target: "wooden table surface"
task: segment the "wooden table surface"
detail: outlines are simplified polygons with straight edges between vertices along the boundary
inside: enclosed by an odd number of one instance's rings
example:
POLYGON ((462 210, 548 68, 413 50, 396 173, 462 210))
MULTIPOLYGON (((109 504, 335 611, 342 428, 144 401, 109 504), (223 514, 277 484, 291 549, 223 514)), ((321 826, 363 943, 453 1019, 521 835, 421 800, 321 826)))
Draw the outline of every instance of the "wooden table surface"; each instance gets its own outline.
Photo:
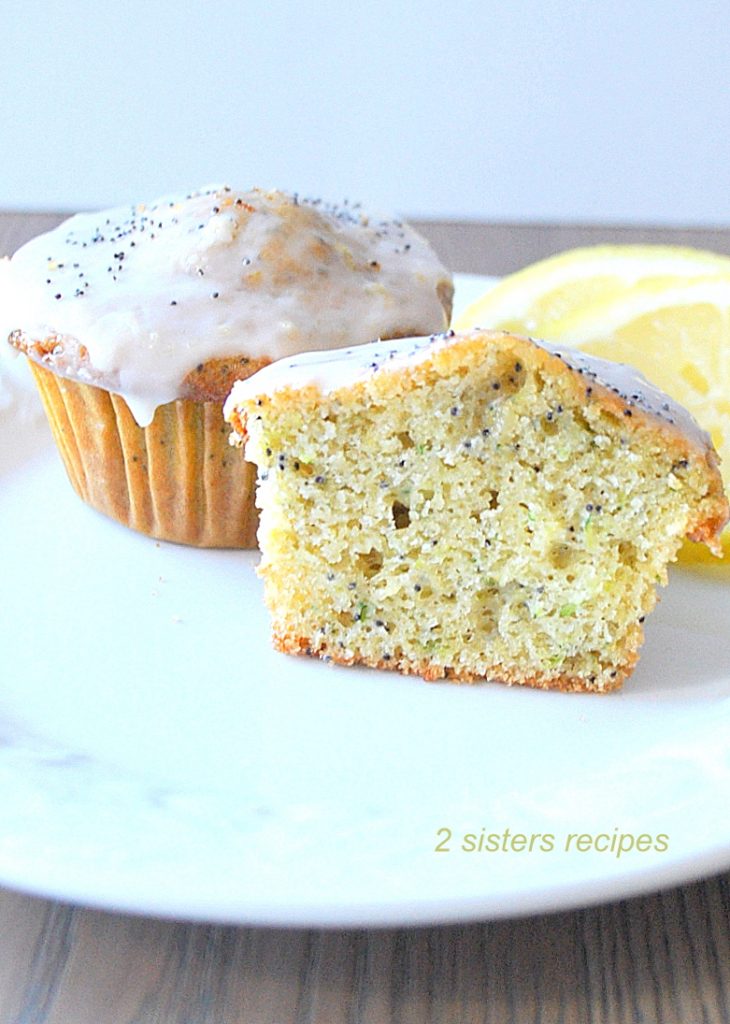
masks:
MULTIPOLYGON (((513 920, 445 927, 337 931, 268 929, 179 923, 112 914, 0 890, 0 1024, 338 1024, 638 1024, 728 1024, 730 1020, 730 873, 668 891, 578 911, 513 920)), ((501 274, 562 248, 605 241, 672 241, 730 253, 730 231, 431 222, 419 224, 454 270, 501 274)), ((0 254, 10 253, 27 238, 58 223, 56 214, 0 213, 0 254)))

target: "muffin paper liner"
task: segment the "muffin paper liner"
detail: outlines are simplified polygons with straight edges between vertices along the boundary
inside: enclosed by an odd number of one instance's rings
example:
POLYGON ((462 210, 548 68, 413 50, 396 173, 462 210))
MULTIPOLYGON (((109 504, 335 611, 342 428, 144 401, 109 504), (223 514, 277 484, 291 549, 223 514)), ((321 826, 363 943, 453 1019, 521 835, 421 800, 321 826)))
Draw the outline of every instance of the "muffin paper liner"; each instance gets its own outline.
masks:
POLYGON ((230 428, 224 421, 221 402, 198 402, 181 398, 157 408, 152 424, 142 429, 136 422, 123 398, 97 387, 67 379, 29 360, 55 439, 73 487, 85 502, 104 514, 151 537, 200 547, 256 548, 257 514, 254 503, 256 471, 229 442, 230 428))

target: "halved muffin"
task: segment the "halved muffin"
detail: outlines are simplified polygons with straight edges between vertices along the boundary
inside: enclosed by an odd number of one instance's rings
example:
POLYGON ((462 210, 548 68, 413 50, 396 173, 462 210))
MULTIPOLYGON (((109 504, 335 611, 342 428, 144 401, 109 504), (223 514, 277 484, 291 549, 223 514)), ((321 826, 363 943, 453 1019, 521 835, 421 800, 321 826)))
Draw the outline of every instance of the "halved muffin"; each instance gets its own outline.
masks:
POLYGON ((276 646, 283 651, 461 681, 492 679, 544 688, 605 691, 618 687, 634 666, 643 637, 643 623, 685 535, 718 550, 718 536, 729 514, 711 441, 684 410, 628 368, 502 332, 475 331, 462 336, 448 334, 284 359, 234 387, 225 414, 259 472, 261 572, 276 646))

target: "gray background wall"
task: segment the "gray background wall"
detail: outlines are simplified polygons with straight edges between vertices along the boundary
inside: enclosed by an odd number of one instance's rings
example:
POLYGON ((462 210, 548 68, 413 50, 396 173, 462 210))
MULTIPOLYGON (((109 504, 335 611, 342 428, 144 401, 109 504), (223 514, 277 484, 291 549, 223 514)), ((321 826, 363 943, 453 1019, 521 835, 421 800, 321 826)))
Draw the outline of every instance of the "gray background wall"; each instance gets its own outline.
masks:
POLYGON ((206 3, 4 0, 0 7, 0 122, 3 168, 0 178, 0 208, 73 209, 141 200, 211 182, 282 187, 336 199, 347 196, 383 210, 416 216, 730 225, 730 108, 729 97, 730 11, 726 2, 696 0, 691 4, 550 0, 348 3, 326 0, 309 6, 288 0, 206 3))

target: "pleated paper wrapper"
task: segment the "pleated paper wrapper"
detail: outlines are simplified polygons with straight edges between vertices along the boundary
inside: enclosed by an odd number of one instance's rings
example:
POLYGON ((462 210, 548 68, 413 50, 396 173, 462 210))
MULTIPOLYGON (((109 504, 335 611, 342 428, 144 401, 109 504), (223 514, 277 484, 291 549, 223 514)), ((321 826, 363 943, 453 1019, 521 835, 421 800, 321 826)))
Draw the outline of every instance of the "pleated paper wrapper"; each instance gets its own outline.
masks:
POLYGON ((224 421, 220 402, 179 399, 157 408, 152 424, 140 428, 122 397, 91 385, 62 377, 30 360, 31 368, 71 484, 82 499, 96 510, 152 538, 196 546, 216 548, 256 548, 257 519, 255 496, 256 471, 229 442, 230 428, 224 421))

